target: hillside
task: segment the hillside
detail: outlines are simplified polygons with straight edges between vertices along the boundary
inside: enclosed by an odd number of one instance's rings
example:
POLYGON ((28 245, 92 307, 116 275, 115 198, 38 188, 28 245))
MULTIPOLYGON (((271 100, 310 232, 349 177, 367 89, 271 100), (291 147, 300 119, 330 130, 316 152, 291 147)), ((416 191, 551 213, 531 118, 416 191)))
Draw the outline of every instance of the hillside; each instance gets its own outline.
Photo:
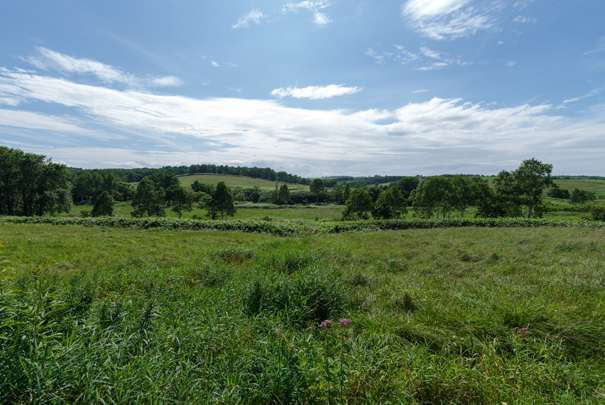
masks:
MULTIPOLYGON (((180 176, 179 179, 183 186, 191 186, 196 180, 201 183, 212 184, 216 185, 218 183, 222 181, 229 187, 234 187, 238 186, 243 187, 252 187, 257 186, 263 188, 275 188, 275 182, 267 180, 259 179, 243 176, 222 175, 216 174, 197 174, 195 175, 180 176)), ((308 189, 308 186, 298 184, 286 183, 290 189, 308 189)), ((277 182, 280 186, 285 183, 281 182, 277 182)))

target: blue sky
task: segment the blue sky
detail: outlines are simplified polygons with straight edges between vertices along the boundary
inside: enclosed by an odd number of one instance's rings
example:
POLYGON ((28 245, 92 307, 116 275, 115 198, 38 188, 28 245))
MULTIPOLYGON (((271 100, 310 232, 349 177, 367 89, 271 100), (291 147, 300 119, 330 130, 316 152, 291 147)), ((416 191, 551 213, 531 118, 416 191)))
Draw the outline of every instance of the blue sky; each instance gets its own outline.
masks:
POLYGON ((207 163, 271 167, 305 176, 470 173, 492 174, 516 168, 522 160, 533 157, 553 164, 555 174, 604 174, 605 134, 605 3, 601 0, 550 1, 542 0, 422 0, 378 1, 334 0, 282 1, 268 0, 215 2, 197 1, 18 1, 2 1, 0 16, 0 144, 44 155, 78 168, 137 167, 207 163))

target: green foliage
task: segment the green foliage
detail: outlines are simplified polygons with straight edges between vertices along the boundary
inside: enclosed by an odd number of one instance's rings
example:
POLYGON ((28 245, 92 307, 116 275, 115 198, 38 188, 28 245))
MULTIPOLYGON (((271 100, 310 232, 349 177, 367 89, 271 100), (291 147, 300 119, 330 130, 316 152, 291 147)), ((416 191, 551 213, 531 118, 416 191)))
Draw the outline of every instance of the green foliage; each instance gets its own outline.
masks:
POLYGON ((547 193, 547 196, 553 198, 564 199, 568 199, 572 198, 568 190, 557 188, 559 187, 554 187, 550 189, 549 189, 547 193))
POLYGON ((138 184, 132 200, 132 206, 134 210, 131 215, 134 217, 155 216, 162 217, 166 215, 163 207, 164 195, 164 191, 155 184, 151 178, 146 177, 138 184))
POLYGON ((91 214, 93 217, 104 216, 113 216, 113 207, 114 201, 107 191, 103 191, 98 198, 92 210, 91 214))
POLYGON ((593 201, 596 200, 596 196, 595 192, 588 191, 582 190, 575 188, 571 194, 570 201, 573 204, 581 205, 584 204, 589 201, 593 201))
POLYGON ((316 178, 311 182, 310 187, 310 192, 314 194, 316 194, 317 198, 316 202, 318 203, 319 201, 319 194, 325 190, 325 187, 323 182, 322 179, 316 178))
POLYGON ((229 216, 233 217, 236 212, 236 210, 231 192, 225 184, 224 182, 219 182, 214 193, 211 197, 204 199, 203 206, 207 212, 206 216, 212 219, 217 219, 219 214, 222 220, 225 216, 229 216))
POLYGON ((368 213, 372 211, 373 207, 372 199, 368 193, 368 192, 363 189, 357 189, 352 190, 349 198, 346 202, 346 207, 342 215, 343 220, 358 219, 368 219, 369 217, 368 213))
MULTIPOLYGON (((464 228, 439 229, 444 223, 464 225, 465 221, 370 221, 338 224, 368 230, 367 224, 407 223, 430 228, 392 232, 370 232, 285 238, 217 232, 143 232, 127 226, 123 229, 1 224, 0 256, 8 258, 12 267, 0 273, 0 402, 9 404, 44 403, 181 403, 310 404, 345 403, 470 404, 532 403, 541 404, 602 404, 605 363, 605 314, 602 305, 603 223, 557 229, 536 227, 547 222, 517 218, 473 221, 464 228)), ((162 218, 126 219, 133 222, 170 222, 162 218)), ((93 218, 86 221, 108 223, 116 218, 93 218)), ((31 222, 61 218, 22 218, 31 222)))
POLYGON ((0 215, 8 215, 39 216, 71 211, 72 204, 70 174, 66 166, 53 163, 44 156, 31 153, 25 153, 21 150, 8 148, 0 145, 0 215))
POLYGON ((411 177, 410 176, 401 178, 395 185, 400 189, 403 195, 406 199, 410 198, 411 193, 419 186, 420 180, 416 177, 411 177))
POLYGON ((586 206, 586 207, 590 213, 592 220, 597 221, 605 221, 605 204, 601 203, 603 204, 590 204, 586 206))
POLYGON ((372 217, 376 219, 397 219, 403 217, 407 212, 407 202, 399 188, 395 187, 396 188, 390 188, 382 192, 375 203, 372 212, 372 217))
POLYGON ((177 213, 180 219, 182 216, 183 211, 192 211, 193 196, 185 189, 178 183, 166 189, 165 199, 173 206, 172 211, 177 213))
POLYGON ((273 204, 280 205, 290 204, 292 200, 292 199, 288 186, 285 184, 278 188, 278 186, 276 183, 276 188, 274 193, 272 197, 272 200, 273 204))

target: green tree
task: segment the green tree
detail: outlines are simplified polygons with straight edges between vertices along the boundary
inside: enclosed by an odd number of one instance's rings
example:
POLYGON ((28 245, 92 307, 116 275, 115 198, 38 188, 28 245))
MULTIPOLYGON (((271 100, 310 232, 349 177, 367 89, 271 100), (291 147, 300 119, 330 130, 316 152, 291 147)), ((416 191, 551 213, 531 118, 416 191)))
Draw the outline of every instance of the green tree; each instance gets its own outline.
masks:
POLYGON ((553 166, 552 164, 545 164, 535 159, 529 159, 522 162, 521 166, 513 172, 514 180, 521 191, 524 203, 528 208, 527 218, 531 218, 533 210, 542 204, 542 197, 544 190, 550 187, 556 186, 554 182, 551 178, 551 174, 553 166))
POLYGON ((367 213, 372 211, 373 207, 372 199, 368 192, 362 189, 358 188, 351 190, 350 197, 346 202, 346 207, 342 214, 343 220, 358 219, 368 219, 369 217, 367 213))
POLYGON ((407 176, 402 178, 398 181, 396 185, 401 191, 404 197, 405 198, 409 198, 413 190, 414 190, 418 187, 420 180, 416 177, 407 176))
POLYGON ((346 183, 343 193, 343 203, 347 203, 346 202, 350 197, 351 187, 349 183, 346 183))
POLYGON ((322 180, 322 179, 317 178, 312 181, 312 182, 310 186, 310 192, 314 194, 316 194, 316 203, 318 203, 318 200, 319 194, 325 190, 324 184, 322 180))
POLYGON ((192 205, 193 199, 191 194, 184 188, 179 184, 175 184, 166 190, 166 195, 165 199, 171 202, 173 212, 178 213, 178 218, 181 219, 183 211, 190 211, 193 209, 192 205))
POLYGON ((407 213, 407 202, 399 188, 393 187, 382 192, 375 203, 372 212, 372 216, 377 219, 388 219, 399 218, 403 216, 407 213))
POLYGON ((445 209, 452 205, 451 194, 450 190, 451 186, 450 180, 442 176, 430 176, 422 179, 419 183, 417 188, 411 192, 411 197, 416 211, 426 218, 431 218, 436 207, 437 209, 437 220, 442 206, 445 209))
POLYGON ((573 204, 583 204, 589 201, 593 201, 596 200, 596 195, 594 192, 586 191, 575 188, 571 194, 570 201, 573 204))
POLYGON ((277 183, 275 192, 274 203, 275 204, 281 205, 288 204, 291 202, 291 195, 288 187, 285 183, 278 189, 277 183))
POLYGON ((92 210, 91 214, 93 217, 104 216, 113 216, 113 207, 114 201, 108 191, 103 191, 97 199, 92 210))
POLYGON ((164 192, 161 188, 157 187, 154 181, 149 177, 145 177, 138 184, 132 200, 132 205, 134 209, 131 215, 135 217, 142 217, 146 215, 151 216, 158 216, 162 217, 166 215, 163 207, 164 197, 164 192))
POLYGON ((222 220, 225 215, 233 217, 235 215, 236 211, 232 195, 230 191, 224 182, 219 182, 216 187, 215 191, 210 198, 206 198, 204 201, 204 207, 207 211, 206 216, 212 219, 217 219, 219 212, 222 220))
POLYGON ((378 199, 380 195, 382 190, 378 187, 376 186, 372 186, 368 190, 367 189, 368 193, 372 198, 373 203, 375 203, 378 199))

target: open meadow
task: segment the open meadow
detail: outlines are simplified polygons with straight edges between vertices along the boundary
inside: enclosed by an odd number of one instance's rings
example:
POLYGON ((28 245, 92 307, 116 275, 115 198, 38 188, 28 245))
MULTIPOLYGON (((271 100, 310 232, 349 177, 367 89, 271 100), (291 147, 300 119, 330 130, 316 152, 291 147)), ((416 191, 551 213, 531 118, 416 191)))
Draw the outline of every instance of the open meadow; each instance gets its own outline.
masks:
MULTIPOLYGON (((257 186, 263 188, 269 188, 274 189, 276 182, 243 176, 222 175, 212 174, 199 174, 195 175, 179 176, 179 180, 183 186, 191 186, 196 181, 202 183, 215 185, 222 181, 229 187, 233 187, 237 186, 242 187, 252 187, 257 186)), ((278 182, 279 187, 280 185, 287 184, 289 188, 294 189, 308 190, 309 186, 301 184, 295 184, 278 182)))
POLYGON ((605 402, 605 239, 602 228, 578 227, 552 228, 460 228, 346 233, 288 238, 251 233, 140 230, 93 227, 6 224, 0 224, 0 259, 2 263, 0 353, 0 403, 183 403, 276 404, 280 403, 515 404, 597 404, 605 402))

